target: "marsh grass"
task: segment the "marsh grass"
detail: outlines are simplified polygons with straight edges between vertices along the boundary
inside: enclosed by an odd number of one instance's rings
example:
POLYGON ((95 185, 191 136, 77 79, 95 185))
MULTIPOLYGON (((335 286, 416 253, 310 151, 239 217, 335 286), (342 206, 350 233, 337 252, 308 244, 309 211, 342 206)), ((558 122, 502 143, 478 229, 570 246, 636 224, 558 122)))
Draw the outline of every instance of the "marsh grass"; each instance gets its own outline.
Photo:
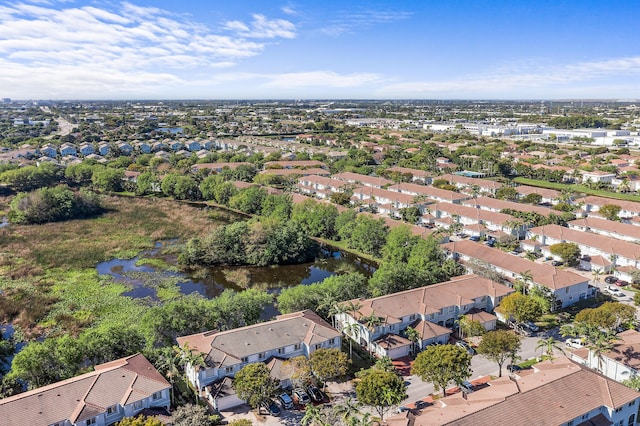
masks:
MULTIPOLYGON (((164 199, 105 196, 102 201, 107 211, 99 217, 38 225, 12 225, 0 229, 0 322, 16 324, 28 339, 42 334, 53 335, 68 333, 75 335, 88 327, 127 326, 138 323, 149 303, 123 296, 131 287, 108 276, 99 276, 95 269, 96 264, 112 258, 132 258, 144 250, 153 249, 157 240, 170 240, 183 241, 194 236, 207 234, 221 223, 210 220, 210 213, 195 206, 164 199)), ((176 279, 148 284, 157 289, 158 298, 163 301, 181 297, 176 279)), ((163 268, 167 264, 161 259, 143 259, 142 261, 163 268)), ((0 209, 8 204, 8 197, 0 197, 0 209)))
POLYGON ((110 197, 106 195, 103 202, 108 211, 97 218, 45 224, 41 225, 13 225, 0 229, 0 253, 11 253, 34 267, 51 268, 90 268, 101 262, 114 257, 123 258, 132 258, 142 250, 153 248, 156 240, 185 239, 198 235, 205 235, 221 222, 213 222, 206 211, 190 205, 162 199, 110 197))

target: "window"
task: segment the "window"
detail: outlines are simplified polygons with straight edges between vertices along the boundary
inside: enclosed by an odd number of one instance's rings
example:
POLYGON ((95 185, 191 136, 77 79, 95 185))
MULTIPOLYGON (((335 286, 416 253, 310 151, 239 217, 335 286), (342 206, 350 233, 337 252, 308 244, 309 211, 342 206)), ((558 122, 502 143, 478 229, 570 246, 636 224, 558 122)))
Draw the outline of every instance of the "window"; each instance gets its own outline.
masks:
POLYGON ((567 426, 573 426, 574 422, 572 421, 574 420, 567 422, 567 426))
POLYGON ((321 348, 321 344, 316 344, 314 347, 316 350, 321 348))
POLYGON ((86 425, 88 426, 93 425, 97 423, 97 419, 94 417, 95 418, 91 418, 86 421, 86 425))
POLYGON ((295 344, 294 346, 294 350, 300 350, 301 348, 301 344, 295 344))
POLYGON ((106 412, 108 416, 113 414, 117 413, 117 407, 116 405, 112 405, 114 406, 107 407, 106 412))
POLYGON ((265 353, 259 353, 258 357, 260 358, 258 359, 264 359, 265 357, 265 353))
POLYGON ((416 317, 416 315, 415 314, 411 314, 409 318, 410 320, 414 320, 416 317))
POLYGON ((152 398, 153 400, 157 400, 161 398, 162 397, 162 393, 160 391, 158 392, 153 393, 152 398))
POLYGON ((335 338, 331 338, 330 340, 329 338, 329 344, 331 345, 335 344, 335 338))
POLYGON ((242 357, 241 360, 242 363, 247 363, 248 361, 248 357, 242 357))
POLYGON ((278 348, 277 353, 279 354, 283 354, 284 352, 284 348, 278 348))
POLYGON ((629 408, 630 407, 634 406, 635 404, 635 400, 628 403, 629 408))
POLYGON ((225 368, 225 372, 227 373, 231 373, 233 371, 233 367, 229 366, 225 368))
POLYGON ((455 308, 454 306, 450 306, 448 311, 450 312, 448 313, 453 313, 455 309, 455 308))
POLYGON ((138 410, 142 408, 142 401, 137 401, 133 403, 133 408, 134 410, 138 410))
POLYGON ((635 426, 635 414, 631 414, 628 420, 627 426, 635 426))
POLYGON ((615 409, 615 413, 617 413, 621 411, 622 409, 622 407, 618 407, 620 408, 615 409))

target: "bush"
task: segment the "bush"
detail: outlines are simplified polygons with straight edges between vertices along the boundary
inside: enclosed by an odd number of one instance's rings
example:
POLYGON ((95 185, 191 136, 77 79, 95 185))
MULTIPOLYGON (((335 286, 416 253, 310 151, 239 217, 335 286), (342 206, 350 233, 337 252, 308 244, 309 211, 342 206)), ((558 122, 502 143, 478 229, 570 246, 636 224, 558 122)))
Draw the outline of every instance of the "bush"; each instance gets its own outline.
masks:
POLYGON ((43 188, 30 193, 19 193, 10 204, 9 220, 13 223, 22 224, 39 224, 92 216, 101 212, 102 208, 97 195, 85 190, 74 192, 64 185, 53 188, 43 188))

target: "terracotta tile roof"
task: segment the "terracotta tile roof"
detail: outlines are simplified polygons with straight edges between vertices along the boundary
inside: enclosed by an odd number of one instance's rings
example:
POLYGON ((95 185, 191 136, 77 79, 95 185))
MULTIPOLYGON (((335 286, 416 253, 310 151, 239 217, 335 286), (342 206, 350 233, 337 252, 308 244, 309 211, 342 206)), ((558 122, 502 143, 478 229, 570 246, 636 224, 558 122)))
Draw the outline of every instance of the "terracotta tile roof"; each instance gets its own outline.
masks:
POLYGON ((429 207, 433 215, 440 211, 445 212, 449 215, 457 215, 463 218, 467 218, 472 219, 477 222, 487 222, 495 224, 503 224, 508 221, 514 220, 514 217, 510 215, 497 212, 490 211, 468 206, 449 203, 438 203, 429 207))
POLYGON ((639 252, 639 248, 638 244, 603 235, 585 232, 556 225, 546 225, 541 227, 532 228, 528 231, 533 235, 545 236, 560 241, 573 242, 577 244, 595 248, 606 254, 614 254, 618 256, 622 256, 633 261, 639 252))
POLYGON ((636 202, 623 200, 612 199, 603 197, 593 196, 588 196, 575 200, 575 203, 584 203, 587 205, 602 206, 608 204, 612 204, 620 206, 623 210, 627 211, 632 212, 636 215, 640 215, 640 202, 636 202))
POLYGON ((394 182, 390 180, 379 177, 374 177, 355 173, 349 172, 343 172, 332 176, 333 178, 350 182, 358 182, 364 185, 371 186, 375 186, 380 187, 393 184, 394 182))
POLYGON ((206 361, 209 366, 225 366, 239 363, 243 357, 265 352, 281 347, 304 343, 311 345, 326 341, 332 338, 338 338, 342 335, 312 311, 306 310, 290 314, 277 316, 276 319, 262 323, 221 332, 211 331, 176 338, 178 343, 182 347, 186 346, 207 355, 206 361))
POLYGON ((456 192, 433 187, 411 183, 397 183, 399 184, 392 185, 387 188, 388 190, 415 195, 423 195, 429 198, 445 200, 449 202, 457 202, 469 199, 470 196, 456 192))
POLYGON ((580 227, 589 230, 603 231, 626 236, 640 240, 640 227, 633 225, 599 218, 587 217, 588 218, 578 219, 568 222, 569 227, 572 228, 580 227))
POLYGON ((411 341, 405 338, 395 334, 386 334, 375 340, 376 345, 386 350, 402 347, 406 346, 411 345, 411 341))
POLYGON ((531 194, 538 194, 545 198, 552 199, 558 199, 561 195, 560 191, 558 191, 551 189, 541 188, 528 186, 524 185, 520 185, 515 188, 519 195, 524 196, 531 194))
POLYGON ((483 296, 488 296, 492 298, 508 295, 514 291, 506 286, 476 275, 471 274, 453 278, 449 281, 369 299, 358 299, 357 302, 362 306, 359 310, 362 317, 374 313, 386 319, 387 323, 391 324, 400 322, 400 318, 415 314, 426 314, 437 313, 442 308, 446 307, 473 304, 473 300, 483 296))
POLYGON ((487 190, 494 191, 503 187, 504 185, 498 182, 487 180, 485 179, 473 178, 459 175, 451 174, 445 174, 437 178, 439 179, 444 179, 450 182, 471 186, 475 185, 482 189, 487 190))
POLYGON ((410 325, 417 331, 422 340, 426 340, 435 338, 444 335, 449 335, 452 331, 447 328, 431 322, 429 321, 418 320, 410 325))
MULTIPOLYGON (((489 387, 480 389, 464 398, 461 392, 443 399, 416 416, 414 426, 438 425, 500 426, 504 425, 525 424, 545 426, 564 424, 587 413, 598 411, 604 406, 614 410, 640 398, 640 393, 587 369, 583 368, 564 357, 560 357, 553 361, 547 361, 537 364, 533 374, 523 375, 518 379, 514 380, 504 377, 489 382, 489 387)), ((602 421, 595 416, 591 420, 597 424, 602 421)))
POLYGON ((23 424, 38 425, 50 425, 67 419, 74 422, 92 417, 105 412, 107 407, 117 404, 126 404, 149 397, 154 393, 170 388, 170 385, 143 355, 137 354, 108 363, 96 366, 95 371, 0 400, 0 417, 2 424, 13 425, 23 424))
POLYGON ((491 210, 499 212, 505 209, 512 209, 517 211, 530 212, 530 211, 538 213, 546 217, 547 216, 552 213, 557 214, 557 212, 549 208, 503 200, 487 197, 479 197, 464 201, 460 204, 467 206, 478 208, 486 210, 491 210))
POLYGON ((578 284, 585 283, 587 279, 575 273, 559 269, 549 265, 537 263, 523 258, 506 253, 499 249, 493 248, 468 240, 446 243, 442 247, 451 252, 466 256, 497 267, 501 269, 519 274, 526 271, 530 271, 534 282, 552 290, 556 290, 578 284))

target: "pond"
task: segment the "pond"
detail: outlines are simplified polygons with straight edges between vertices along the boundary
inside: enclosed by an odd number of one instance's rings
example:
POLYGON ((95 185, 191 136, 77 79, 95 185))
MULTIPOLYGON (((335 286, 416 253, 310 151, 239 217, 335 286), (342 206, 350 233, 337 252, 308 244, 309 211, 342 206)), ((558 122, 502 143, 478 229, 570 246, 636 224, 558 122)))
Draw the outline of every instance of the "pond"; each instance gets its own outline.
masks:
POLYGON ((227 288, 239 291, 249 288, 257 288, 264 289, 270 293, 277 293, 280 289, 297 285, 307 285, 319 282, 332 275, 347 272, 359 272, 368 277, 372 275, 376 268, 376 264, 330 246, 322 246, 314 262, 304 264, 263 267, 222 267, 200 268, 188 271, 182 271, 175 267, 177 260, 175 255, 162 254, 166 244, 158 243, 155 249, 141 254, 133 259, 111 259, 96 266, 97 272, 102 275, 109 275, 119 281, 130 285, 133 289, 123 294, 135 298, 148 298, 158 300, 157 288, 167 284, 176 285, 182 295, 196 292, 207 298, 217 297, 227 288), (170 268, 155 266, 154 258, 170 268), (141 263, 149 260, 150 264, 141 263))

